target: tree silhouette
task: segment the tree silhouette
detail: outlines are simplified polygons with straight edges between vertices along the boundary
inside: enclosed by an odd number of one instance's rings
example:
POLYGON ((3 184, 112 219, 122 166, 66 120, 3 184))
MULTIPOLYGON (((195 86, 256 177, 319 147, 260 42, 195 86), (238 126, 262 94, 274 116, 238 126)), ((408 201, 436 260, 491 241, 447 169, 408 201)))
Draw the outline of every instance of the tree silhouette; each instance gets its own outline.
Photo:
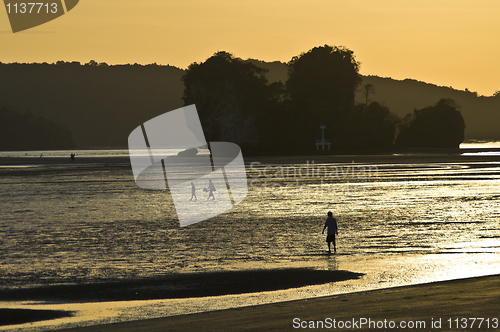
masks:
POLYGON ((41 116, 35 116, 29 111, 23 113, 9 110, 5 108, 0 108, 0 150, 30 150, 53 149, 63 149, 73 147, 73 141, 71 133, 68 129, 41 116))
POLYGON ((359 73, 359 64, 355 59, 352 51, 344 47, 325 45, 321 47, 315 47, 307 52, 293 58, 289 63, 289 76, 286 85, 290 100, 290 111, 289 115, 293 121, 290 125, 291 130, 302 135, 295 135, 294 145, 303 150, 314 147, 307 137, 313 140, 319 131, 320 124, 327 125, 327 134, 335 132, 340 120, 354 105, 354 94, 357 86, 361 81, 359 73))
POLYGON ((367 84, 363 86, 365 99, 365 106, 368 107, 368 99, 370 94, 375 94, 375 89, 373 85, 371 84, 367 84))
POLYGON ((256 148, 259 142, 267 134, 268 124, 274 121, 269 121, 272 116, 272 100, 282 98, 282 87, 279 83, 268 85, 265 75, 266 70, 234 57, 231 53, 223 52, 216 53, 203 63, 195 63, 191 64, 183 78, 185 88, 183 98, 185 105, 196 104, 201 121, 208 141, 216 141, 220 140, 234 142, 245 148, 256 148))
POLYGON ((458 148, 464 139, 465 124, 458 105, 451 99, 442 99, 433 106, 430 106, 420 110, 414 110, 414 113, 406 116, 403 120, 398 137, 397 136, 396 144, 401 147, 415 147, 438 148, 458 148))
POLYGON ((337 139, 334 143, 335 147, 343 149, 368 150, 389 150, 393 149, 399 123, 399 118, 386 107, 377 102, 372 102, 367 106, 364 104, 359 104, 343 118, 339 127, 337 139))

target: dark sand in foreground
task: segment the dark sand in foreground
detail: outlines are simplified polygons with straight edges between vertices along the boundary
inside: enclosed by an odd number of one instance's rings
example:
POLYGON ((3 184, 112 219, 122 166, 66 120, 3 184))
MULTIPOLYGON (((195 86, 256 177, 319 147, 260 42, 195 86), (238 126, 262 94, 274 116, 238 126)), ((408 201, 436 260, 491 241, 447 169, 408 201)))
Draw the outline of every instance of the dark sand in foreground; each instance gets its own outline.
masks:
MULTIPOLYGON (((386 289, 319 298, 233 309, 155 319, 73 329, 63 331, 141 332, 174 331, 277 331, 294 330, 293 321, 295 317, 303 321, 325 321, 328 317, 337 321, 359 321, 361 317, 377 322, 387 320, 398 324, 402 321, 425 321, 425 330, 457 331, 455 318, 459 319, 458 324, 462 324, 461 318, 485 318, 478 330, 479 320, 475 321, 473 328, 471 329, 472 320, 467 320, 468 328, 459 328, 460 331, 481 330, 497 330, 500 317, 500 275, 490 276, 386 289), (432 327, 430 323, 441 320, 441 328, 432 327), (451 318, 452 327, 449 326, 451 318)), ((357 330, 370 330, 366 325, 357 330)), ((389 330, 387 327, 378 330, 389 330)))
POLYGON ((11 301, 50 301, 68 303, 144 300, 161 299, 172 299, 217 296, 289 289, 342 281, 360 278, 364 274, 338 270, 332 271, 301 268, 289 269, 244 270, 240 271, 223 271, 199 273, 182 273, 148 278, 125 280, 109 280, 91 283, 52 285, 24 288, 0 289, 0 299, 11 301))

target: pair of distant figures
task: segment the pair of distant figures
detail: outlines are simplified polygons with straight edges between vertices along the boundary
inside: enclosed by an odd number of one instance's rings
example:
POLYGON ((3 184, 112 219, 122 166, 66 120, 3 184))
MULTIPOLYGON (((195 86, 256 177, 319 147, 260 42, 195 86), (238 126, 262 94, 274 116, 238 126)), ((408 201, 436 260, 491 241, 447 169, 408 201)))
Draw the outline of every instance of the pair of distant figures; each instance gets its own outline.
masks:
POLYGON ((336 243, 335 238, 337 234, 338 236, 338 228, 337 221, 333 216, 332 212, 328 212, 328 217, 326 221, 323 229, 322 234, 324 234, 324 232, 327 228, 327 234, 326 241, 328 244, 328 253, 331 254, 331 244, 333 241, 334 252, 336 252, 336 243))
MULTIPOLYGON (((203 188, 204 193, 205 192, 209 192, 209 195, 207 199, 208 200, 212 197, 214 201, 215 199, 215 197, 213 193, 214 191, 215 193, 216 189, 211 179, 209 182, 208 188, 203 188)), ((197 200, 196 193, 196 188, 193 182, 191 182, 192 195, 190 200, 192 201, 194 197, 194 200, 197 200)))

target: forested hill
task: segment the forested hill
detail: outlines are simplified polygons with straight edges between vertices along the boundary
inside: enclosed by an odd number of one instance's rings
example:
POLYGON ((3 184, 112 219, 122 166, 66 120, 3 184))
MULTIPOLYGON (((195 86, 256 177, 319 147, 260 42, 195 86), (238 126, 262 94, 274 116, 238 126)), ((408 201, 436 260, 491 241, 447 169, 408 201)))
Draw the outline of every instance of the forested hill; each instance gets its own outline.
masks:
MULTIPOLYGON (((452 87, 445 87, 409 79, 399 80, 374 76, 363 76, 363 80, 358 89, 356 96, 356 103, 365 103, 365 98, 362 87, 367 84, 372 84, 375 89, 375 94, 369 94, 369 101, 376 101, 387 106, 393 112, 402 117, 416 109, 421 109, 427 106, 433 105, 442 98, 451 98, 461 105, 461 111, 466 124, 465 139, 500 139, 500 94, 495 97, 478 96, 473 92, 453 89, 452 87)), ((257 60, 249 60, 254 64, 269 70, 268 79, 272 81, 280 81, 285 82, 287 78, 286 64, 278 62, 267 63, 257 60)))
MULTIPOLYGON (((128 135, 133 129, 149 119, 168 111, 183 106, 182 95, 184 88, 181 78, 185 74, 184 70, 172 66, 148 65, 118 65, 110 66, 93 62, 83 65, 77 63, 59 62, 55 64, 0 64, 0 107, 18 111, 29 111, 36 115, 41 115, 70 129, 76 145, 80 147, 126 147, 128 135)), ((369 96, 370 101, 377 101, 388 106, 390 110, 401 116, 426 106, 433 105, 442 98, 451 98, 461 105, 466 127, 465 134, 466 138, 491 139, 500 139, 500 97, 478 97, 473 93, 411 80, 401 81, 373 76, 363 77, 361 86, 369 83, 375 87, 375 93, 369 96)), ((280 62, 268 63, 256 60, 249 60, 255 64, 269 70, 268 77, 270 81, 287 81, 287 66, 280 62)), ((364 96, 358 91, 357 102, 365 102, 364 96)))
MULTIPOLYGON (((366 84, 372 84, 375 88, 375 94, 369 96, 369 100, 383 103, 388 106, 390 110, 402 117, 416 109, 421 109, 427 106, 432 105, 442 98, 450 98, 456 101, 461 107, 461 111, 466 125, 465 134, 465 139, 500 139, 500 95, 493 97, 477 96, 477 93, 460 90, 456 90, 450 87, 444 87, 409 79, 400 81, 389 78, 383 78, 375 76, 364 76, 362 86, 366 84)), ((357 92, 356 102, 365 102, 365 98, 361 92, 357 92)))
POLYGON ((20 111, 30 111, 36 115, 41 115, 65 126, 71 131, 76 147, 126 147, 129 133, 136 127, 155 116, 183 106, 182 99, 183 85, 181 81, 184 71, 175 67, 152 65, 123 65, 109 66, 92 62, 87 65, 60 62, 56 64, 0 64, 0 107, 20 111))

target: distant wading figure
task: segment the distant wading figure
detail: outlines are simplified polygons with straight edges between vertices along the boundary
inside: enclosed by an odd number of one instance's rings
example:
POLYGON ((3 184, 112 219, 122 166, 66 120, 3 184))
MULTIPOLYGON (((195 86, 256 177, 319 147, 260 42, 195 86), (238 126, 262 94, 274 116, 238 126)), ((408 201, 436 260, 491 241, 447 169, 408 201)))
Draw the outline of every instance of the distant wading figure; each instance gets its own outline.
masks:
POLYGON ((196 193, 196 188, 193 182, 191 182, 192 195, 190 200, 193 200, 193 197, 196 201, 197 200, 196 193))
POLYGON ((324 234, 324 230, 328 228, 326 241, 328 244, 328 251, 330 255, 331 253, 331 242, 333 242, 334 250, 334 252, 336 252, 336 248, 335 235, 338 235, 338 231, 337 222, 335 218, 333 218, 333 216, 332 212, 328 212, 328 217, 325 223, 325 225, 323 229, 322 234, 324 234))
POLYGON ((214 196, 213 192, 217 190, 216 189, 213 183, 212 184, 212 180, 209 180, 209 185, 207 189, 208 192, 209 190, 209 195, 207 199, 207 200, 211 199, 209 198, 212 197, 214 201, 215 200, 215 196, 214 196))

